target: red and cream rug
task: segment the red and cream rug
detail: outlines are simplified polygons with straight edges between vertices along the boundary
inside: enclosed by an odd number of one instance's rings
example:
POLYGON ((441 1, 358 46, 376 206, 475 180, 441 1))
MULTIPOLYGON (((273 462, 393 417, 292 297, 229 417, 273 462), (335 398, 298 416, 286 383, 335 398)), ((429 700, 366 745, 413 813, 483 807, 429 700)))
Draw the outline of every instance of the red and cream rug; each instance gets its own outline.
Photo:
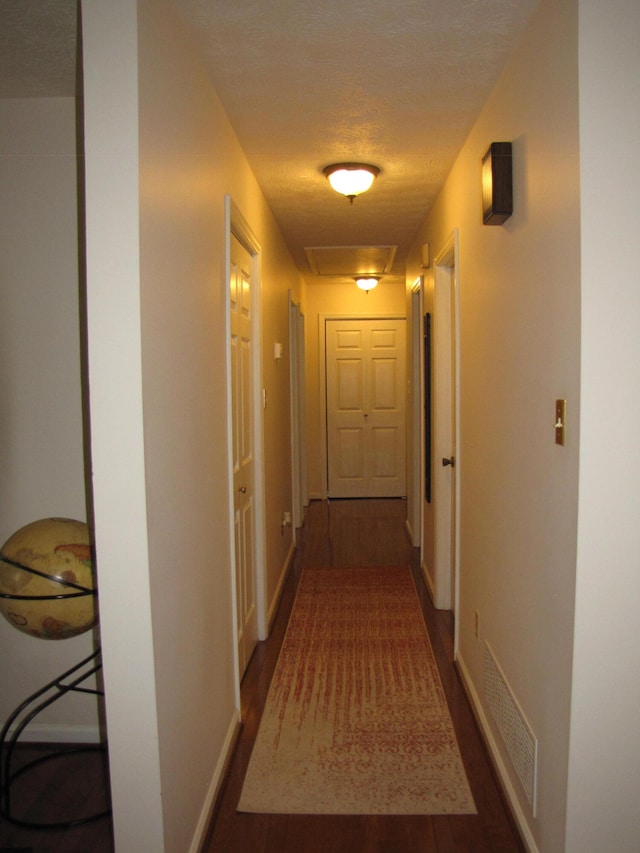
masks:
POLYGON ((327 814, 473 814, 475 808, 409 567, 375 567, 371 568, 310 568, 303 572, 248 769, 238 809, 245 812, 327 814))

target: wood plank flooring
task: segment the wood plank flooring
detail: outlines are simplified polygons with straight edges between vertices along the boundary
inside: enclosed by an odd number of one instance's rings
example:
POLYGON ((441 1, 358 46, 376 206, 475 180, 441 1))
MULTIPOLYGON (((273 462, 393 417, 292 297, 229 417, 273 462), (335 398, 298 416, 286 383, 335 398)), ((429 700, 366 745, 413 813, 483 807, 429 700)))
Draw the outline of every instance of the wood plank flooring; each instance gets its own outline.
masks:
MULTIPOLYGON (((108 772, 106 754, 92 751, 84 753, 72 753, 47 761, 16 779, 12 788, 12 815, 16 818, 44 823, 72 820, 108 811, 108 772)), ((0 818, 0 851, 23 851, 27 853, 111 853, 113 846, 110 816, 72 828, 51 830, 24 828, 0 818)), ((52 753, 65 751, 65 746, 45 744, 19 744, 16 748, 13 770, 52 753)))
POLYGON ((298 548, 269 640, 257 646, 242 684, 242 714, 244 723, 203 853, 369 853, 513 853, 524 850, 499 789, 453 663, 453 621, 450 613, 434 610, 419 570, 417 551, 410 544, 405 527, 405 501, 380 499, 313 502, 307 511, 304 528, 298 532, 298 548), (304 566, 390 565, 407 564, 411 566, 479 815, 467 816, 319 816, 240 814, 235 810, 300 575, 304 566))

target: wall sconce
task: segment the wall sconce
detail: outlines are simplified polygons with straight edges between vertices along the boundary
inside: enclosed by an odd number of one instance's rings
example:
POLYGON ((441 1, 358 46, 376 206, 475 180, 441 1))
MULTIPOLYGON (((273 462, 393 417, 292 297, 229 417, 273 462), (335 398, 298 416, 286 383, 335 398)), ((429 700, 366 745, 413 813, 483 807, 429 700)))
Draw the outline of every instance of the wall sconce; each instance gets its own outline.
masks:
POLYGON ((368 294, 368 292, 376 287, 380 279, 380 276, 362 275, 363 276, 358 276, 354 279, 358 287, 363 290, 368 294))
POLYGON ((421 247, 421 269, 428 269, 430 266, 430 243, 423 243, 421 247))
POLYGON ((365 192, 370 188, 380 171, 378 167, 366 164, 352 163, 340 163, 327 166, 322 171, 335 191, 349 198, 351 205, 356 196, 365 192))
POLYGON ((501 225, 513 214, 512 171, 512 142, 493 142, 482 159, 482 189, 483 221, 484 225, 501 225))

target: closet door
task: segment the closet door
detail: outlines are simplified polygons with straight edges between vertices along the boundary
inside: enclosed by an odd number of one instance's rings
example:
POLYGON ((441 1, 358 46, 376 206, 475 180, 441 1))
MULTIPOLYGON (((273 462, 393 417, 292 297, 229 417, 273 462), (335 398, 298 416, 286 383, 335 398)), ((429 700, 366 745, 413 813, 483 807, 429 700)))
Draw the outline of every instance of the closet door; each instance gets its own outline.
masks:
POLYGON ((328 494, 333 498, 366 497, 398 497, 406 495, 405 414, 406 329, 404 319, 357 319, 326 320, 327 455, 328 463, 328 494))

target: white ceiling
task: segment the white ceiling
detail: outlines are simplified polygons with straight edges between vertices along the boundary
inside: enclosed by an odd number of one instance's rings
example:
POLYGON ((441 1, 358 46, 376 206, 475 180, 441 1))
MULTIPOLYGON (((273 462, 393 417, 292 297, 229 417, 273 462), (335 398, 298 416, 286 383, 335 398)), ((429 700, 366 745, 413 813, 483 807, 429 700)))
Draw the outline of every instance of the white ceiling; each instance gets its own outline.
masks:
MULTIPOLYGON (((307 248, 342 246, 397 246, 392 272, 402 277, 406 255, 457 154, 539 0, 279 0, 173 0, 201 50, 215 86, 300 270, 310 275, 307 248), (352 204, 332 191, 321 169, 328 164, 343 161, 370 162, 382 170, 372 189, 352 204)), ((74 94, 75 80, 76 0, 0 0, 0 98, 74 94)))

